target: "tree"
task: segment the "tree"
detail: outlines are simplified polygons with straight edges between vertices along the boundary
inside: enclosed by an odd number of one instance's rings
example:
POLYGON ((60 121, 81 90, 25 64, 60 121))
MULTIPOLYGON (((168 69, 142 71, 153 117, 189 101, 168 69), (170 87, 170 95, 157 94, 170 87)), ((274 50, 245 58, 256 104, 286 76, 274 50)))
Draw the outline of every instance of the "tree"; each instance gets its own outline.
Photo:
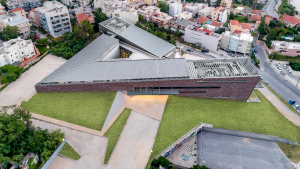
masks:
POLYGON ((5 41, 6 41, 17 38, 19 33, 18 27, 16 26, 11 26, 7 25, 7 26, 3 28, 2 35, 1 39, 5 41))
POLYGON ((299 35, 295 37, 294 38, 295 43, 296 42, 300 42, 300 35, 299 35))
POLYGON ((36 35, 36 29, 34 25, 31 25, 30 30, 30 35, 29 36, 30 38, 34 38, 36 35))
POLYGON ((161 10, 161 12, 167 12, 169 8, 169 7, 165 1, 159 1, 158 4, 158 6, 161 10))
POLYGON ((257 33, 253 31, 252 33, 251 31, 251 37, 252 35, 255 39, 257 37, 257 33))
POLYGON ((215 33, 222 34, 224 31, 225 33, 225 28, 220 28, 216 30, 215 33))
POLYGON ((268 42, 269 40, 269 42, 276 39, 276 31, 274 28, 270 30, 266 38, 268 42))
POLYGON ((83 40, 87 40, 91 34, 92 35, 94 32, 92 23, 91 25, 88 20, 86 20, 80 23, 82 24, 79 26, 75 26, 74 29, 74 33, 77 39, 78 38, 83 40))
POLYGON ((206 1, 209 7, 211 4, 211 0, 206 0, 206 1))
POLYGON ((176 36, 180 36, 181 33, 179 31, 175 31, 174 35, 176 36))
POLYGON ((221 0, 217 0, 216 3, 216 7, 219 7, 221 3, 221 0))
POLYGON ((101 8, 97 8, 93 13, 94 15, 95 25, 94 29, 97 33, 99 30, 99 26, 98 28, 99 23, 108 19, 108 17, 103 13, 102 12, 101 8))
POLYGON ((42 38, 44 39, 38 39, 36 42, 39 44, 43 45, 47 45, 49 43, 47 38, 42 38))
POLYGON ((265 20, 264 17, 260 24, 258 28, 259 29, 257 29, 260 34, 260 36, 264 35, 266 33, 267 27, 266 22, 265 24, 265 20))

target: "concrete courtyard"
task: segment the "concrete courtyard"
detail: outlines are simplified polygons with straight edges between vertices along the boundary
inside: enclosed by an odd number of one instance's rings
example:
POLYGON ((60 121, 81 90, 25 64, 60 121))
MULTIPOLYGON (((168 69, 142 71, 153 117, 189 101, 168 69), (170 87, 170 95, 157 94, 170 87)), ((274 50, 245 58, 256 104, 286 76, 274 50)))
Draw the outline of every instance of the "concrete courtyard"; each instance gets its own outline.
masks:
POLYGON ((44 78, 67 61, 60 57, 59 57, 49 54, 47 56, 34 66, 33 66, 27 71, 21 75, 19 79, 16 81, 7 86, 0 94, 0 106, 6 106, 13 105, 17 104, 17 103, 20 98, 29 99, 35 92, 35 88, 34 86, 44 78))

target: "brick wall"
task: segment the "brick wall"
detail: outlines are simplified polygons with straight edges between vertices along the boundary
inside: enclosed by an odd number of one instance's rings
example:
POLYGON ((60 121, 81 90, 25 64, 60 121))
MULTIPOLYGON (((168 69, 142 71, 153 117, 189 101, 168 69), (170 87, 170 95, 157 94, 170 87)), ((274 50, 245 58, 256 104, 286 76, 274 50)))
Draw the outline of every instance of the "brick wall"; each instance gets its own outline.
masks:
POLYGON ((237 100, 246 101, 250 95, 258 81, 260 77, 259 76, 255 77, 246 77, 224 78, 217 78, 203 79, 202 83, 200 79, 194 79, 174 80, 146 81, 124 82, 98 83, 72 84, 37 84, 35 87, 37 92, 73 92, 96 91, 126 91, 133 90, 134 87, 219 87, 221 88, 201 89, 179 89, 179 95, 182 96, 194 97, 207 98, 217 98, 222 99, 237 100))

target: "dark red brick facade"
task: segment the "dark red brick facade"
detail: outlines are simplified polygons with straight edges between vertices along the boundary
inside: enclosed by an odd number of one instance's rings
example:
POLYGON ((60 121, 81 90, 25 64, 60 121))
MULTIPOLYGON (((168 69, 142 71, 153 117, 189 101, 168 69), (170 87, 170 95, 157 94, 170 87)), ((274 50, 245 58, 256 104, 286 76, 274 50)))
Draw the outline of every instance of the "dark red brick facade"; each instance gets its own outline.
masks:
POLYGON ((250 95, 254 88, 260 78, 258 75, 253 77, 243 77, 223 78, 197 79, 168 80, 137 81, 125 82, 116 82, 116 81, 108 83, 96 83, 74 84, 37 84, 35 87, 37 92, 72 92, 95 91, 126 91, 133 90, 134 87, 221 87, 219 88, 193 89, 179 89, 179 95, 182 96, 194 97, 207 98, 215 98, 222 99, 237 100, 246 101, 250 95))

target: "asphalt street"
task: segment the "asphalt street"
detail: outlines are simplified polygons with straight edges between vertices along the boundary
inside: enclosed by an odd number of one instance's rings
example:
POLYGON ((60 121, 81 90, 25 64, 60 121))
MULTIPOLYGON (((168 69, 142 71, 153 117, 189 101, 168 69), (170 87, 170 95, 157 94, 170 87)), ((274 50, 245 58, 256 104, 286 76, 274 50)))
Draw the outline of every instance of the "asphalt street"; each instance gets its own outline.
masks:
POLYGON ((260 65, 261 69, 257 69, 263 78, 263 82, 268 81, 271 88, 284 99, 287 101, 292 99, 296 101, 296 104, 300 104, 300 90, 295 86, 289 82, 285 79, 284 79, 282 75, 277 73, 269 64, 267 58, 260 45, 258 45, 254 44, 255 48, 257 51, 256 56, 260 61, 260 65))
POLYGON ((276 4, 278 0, 269 0, 268 5, 265 9, 264 7, 264 11, 262 11, 268 15, 270 15, 276 18, 279 18, 274 9, 276 4))

